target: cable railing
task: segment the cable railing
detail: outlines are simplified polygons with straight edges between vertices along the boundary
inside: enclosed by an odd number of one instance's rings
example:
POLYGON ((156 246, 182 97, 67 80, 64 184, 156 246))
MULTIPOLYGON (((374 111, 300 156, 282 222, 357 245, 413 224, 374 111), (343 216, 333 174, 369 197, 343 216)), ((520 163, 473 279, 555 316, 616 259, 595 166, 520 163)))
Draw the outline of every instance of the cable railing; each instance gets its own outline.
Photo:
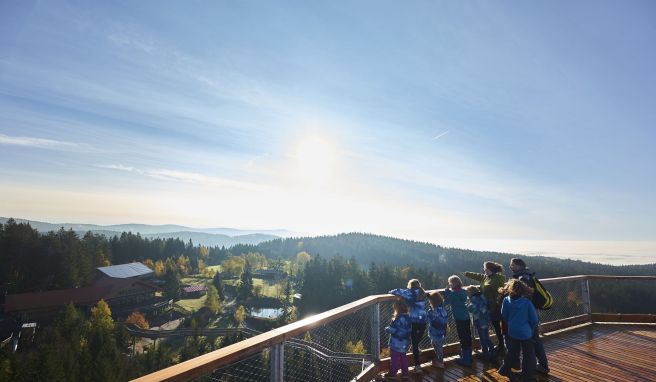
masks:
MULTIPOLYGON (((397 297, 386 294, 370 296, 267 332, 258 334, 239 342, 189 360, 138 378, 133 382, 176 381, 267 381, 275 382, 295 381, 349 381, 372 380, 375 375, 389 366, 387 344, 388 336, 384 330, 391 320, 393 303, 397 297)), ((652 289, 656 276, 609 276, 581 275, 540 280, 553 296, 554 302, 550 310, 538 311, 543 333, 595 321, 656 322, 656 316, 634 314, 627 312, 600 311, 604 306, 590 298, 598 295, 594 288, 601 289, 609 283, 629 283, 650 284, 652 289)), ((459 348, 455 327, 450 319, 445 348, 445 356, 457 354, 459 348)), ((433 356, 433 349, 426 334, 420 345, 423 360, 428 362, 433 356)))

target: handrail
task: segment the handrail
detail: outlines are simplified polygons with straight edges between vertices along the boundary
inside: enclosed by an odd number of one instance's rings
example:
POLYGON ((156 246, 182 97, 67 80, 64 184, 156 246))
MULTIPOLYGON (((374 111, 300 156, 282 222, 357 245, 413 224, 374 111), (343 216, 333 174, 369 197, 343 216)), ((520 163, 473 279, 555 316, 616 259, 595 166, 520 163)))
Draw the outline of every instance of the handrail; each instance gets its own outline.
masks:
MULTIPOLYGON (((128 334, 133 337, 137 337, 155 339, 177 337, 202 336, 217 336, 233 334, 241 334, 247 337, 252 337, 262 333, 262 332, 252 329, 243 327, 235 328, 215 328, 193 329, 186 328, 165 330, 145 329, 140 328, 133 324, 126 324, 125 327, 128 334)), ((289 338, 287 342, 303 348, 308 349, 323 357, 344 359, 349 360, 361 360, 363 356, 370 356, 370 354, 336 352, 319 344, 295 338, 289 338)))
POLYGON ((13 334, 10 334, 7 338, 1 341, 0 342, 0 347, 1 347, 7 344, 12 340, 13 336, 13 334))
MULTIPOLYGON (((317 327, 333 322, 356 311, 381 302, 396 300, 395 296, 386 294, 368 296, 350 303, 255 336, 228 346, 138 378, 131 382, 180 381, 186 381, 209 373, 218 368, 225 366, 290 339, 317 327)), ((566 281, 612 279, 627 280, 656 280, 656 276, 615 276, 593 275, 576 275, 563 277, 540 279, 543 284, 548 284, 566 281)), ((445 289, 436 289, 431 291, 442 291, 445 289)))
POLYGON ((622 276, 600 275, 576 275, 574 276, 568 276, 552 278, 546 278, 544 279, 540 278, 540 282, 543 284, 547 284, 561 282, 565 281, 590 280, 604 280, 608 279, 623 280, 629 279, 634 280, 656 280, 656 276, 622 276))

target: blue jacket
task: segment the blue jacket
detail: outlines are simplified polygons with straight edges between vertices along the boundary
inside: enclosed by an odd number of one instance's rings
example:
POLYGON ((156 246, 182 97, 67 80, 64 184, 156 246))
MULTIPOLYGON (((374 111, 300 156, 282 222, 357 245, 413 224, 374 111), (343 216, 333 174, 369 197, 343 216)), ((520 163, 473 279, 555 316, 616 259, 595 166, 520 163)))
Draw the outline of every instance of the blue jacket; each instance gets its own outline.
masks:
POLYGON ((446 334, 448 322, 448 313, 442 304, 441 304, 434 309, 429 308, 427 314, 429 325, 429 334, 432 342, 442 342, 446 334))
POLYGON ((389 291, 390 294, 398 296, 404 299, 409 309, 409 313, 412 323, 417 324, 426 324, 426 319, 425 296, 418 288, 405 289, 401 288, 398 288, 393 290, 389 291))
POLYGON ((450 304, 453 315, 456 320, 469 320, 469 314, 465 304, 467 300, 467 293, 463 289, 459 288, 453 290, 449 288, 444 290, 445 300, 445 304, 450 304))
POLYGON ((538 323, 538 318, 537 313, 531 301, 524 297, 513 299, 509 296, 506 296, 503 301, 501 311, 502 318, 507 322, 508 328, 508 335, 514 339, 521 340, 527 340, 532 338, 534 331, 537 327, 538 323))
POLYGON ((409 315, 404 313, 399 315, 396 319, 393 320, 389 326, 385 328, 385 332, 390 333, 389 347, 396 352, 402 353, 406 353, 410 346, 410 338, 412 329, 409 315))
POLYGON ((489 326, 490 316, 488 306, 488 302, 485 296, 480 293, 472 295, 467 303, 467 307, 468 311, 472 314, 472 317, 476 326, 483 329, 487 329, 489 326))

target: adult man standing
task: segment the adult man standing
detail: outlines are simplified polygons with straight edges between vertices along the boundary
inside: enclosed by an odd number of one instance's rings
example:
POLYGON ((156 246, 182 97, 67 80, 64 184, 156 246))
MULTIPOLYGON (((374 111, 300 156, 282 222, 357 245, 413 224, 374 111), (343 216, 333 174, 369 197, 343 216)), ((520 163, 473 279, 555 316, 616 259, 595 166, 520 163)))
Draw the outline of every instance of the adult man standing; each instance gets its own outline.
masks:
MULTIPOLYGON (((512 277, 524 282, 535 290, 536 286, 534 280, 535 272, 531 272, 522 259, 518 258, 511 259, 510 268, 513 273, 512 277)), ((535 352, 538 362, 536 370, 539 372, 547 374, 549 371, 548 362, 542 341, 539 335, 539 325, 533 334, 533 340, 535 348, 535 352)), ((536 308, 539 308, 535 301, 536 295, 534 294, 532 301, 536 308)))

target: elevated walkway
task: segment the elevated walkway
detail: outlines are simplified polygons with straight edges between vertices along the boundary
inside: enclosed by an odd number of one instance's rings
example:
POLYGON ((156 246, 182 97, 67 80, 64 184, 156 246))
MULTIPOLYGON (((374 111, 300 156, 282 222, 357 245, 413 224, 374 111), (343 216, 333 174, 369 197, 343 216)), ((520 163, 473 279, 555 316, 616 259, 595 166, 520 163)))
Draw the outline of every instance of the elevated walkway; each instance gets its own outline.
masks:
MULTIPOLYGON (((371 381, 389 368, 389 358, 385 358, 388 337, 384 330, 391 320, 394 295, 376 295, 366 297, 348 304, 250 338, 133 380, 137 382, 172 381, 283 381, 300 382, 371 381), (349 343, 354 344, 360 341, 363 354, 350 354, 344 356, 349 343)), ((648 307, 647 314, 617 314, 611 305, 596 304, 592 296, 605 303, 605 290, 628 287, 632 292, 627 297, 650 293, 656 288, 656 276, 604 276, 582 275, 540 280, 553 295, 555 300, 552 309, 539 312, 541 327, 552 371, 551 375, 539 380, 562 381, 656 381, 656 307, 648 307)), ((428 368, 427 372, 411 377, 417 381, 508 381, 496 373, 497 365, 476 362, 473 368, 465 368, 449 363, 445 371, 428 368)), ((446 356, 457 354, 459 350, 455 328, 450 327, 447 334, 446 356)), ((421 344, 422 359, 428 362, 434 354, 427 336, 421 344)))
MULTIPOLYGON (((565 381, 656 381, 656 324, 633 324, 588 323, 547 335, 543 338, 551 369, 550 375, 536 374, 537 382, 548 381, 556 382, 565 381)), ((489 382, 509 380, 497 373, 498 365, 488 362, 474 361, 471 367, 462 367, 451 360, 446 363, 445 369, 437 369, 427 365, 421 374, 411 374, 409 381, 423 382, 434 381, 445 382, 460 381, 464 382, 483 381, 489 382)))

